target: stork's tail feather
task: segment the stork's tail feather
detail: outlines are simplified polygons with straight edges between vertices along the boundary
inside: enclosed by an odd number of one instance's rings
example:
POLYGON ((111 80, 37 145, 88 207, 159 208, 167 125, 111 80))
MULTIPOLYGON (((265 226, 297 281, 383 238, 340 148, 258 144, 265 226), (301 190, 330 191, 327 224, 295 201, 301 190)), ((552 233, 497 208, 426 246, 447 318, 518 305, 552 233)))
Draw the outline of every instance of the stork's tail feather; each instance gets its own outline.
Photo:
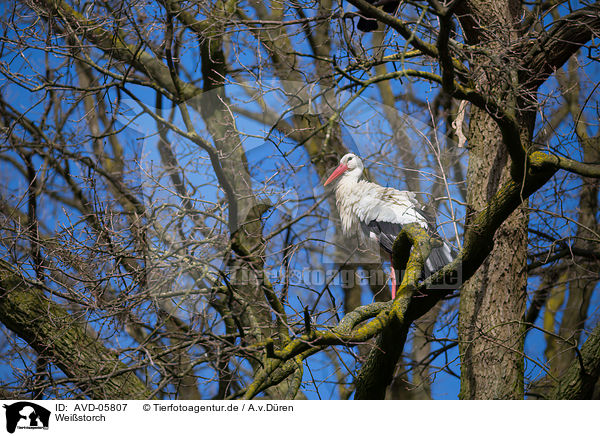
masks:
MULTIPOLYGON (((425 275, 425 278, 431 275, 453 261, 456 256, 456 254, 447 243, 444 242, 442 246, 433 248, 425 263, 424 271, 425 275)), ((391 264, 392 296, 394 300, 398 284, 402 283, 404 270, 395 270, 391 264)), ((442 279, 441 283, 436 282, 436 286, 442 285, 444 289, 457 289, 456 281, 450 283, 442 279)), ((391 253, 390 254, 390 262, 392 262, 391 253)))
POLYGON ((451 249, 448 244, 444 242, 442 246, 433 248, 430 254, 425 263, 425 275, 428 276, 432 274, 451 262, 454 257, 451 249))

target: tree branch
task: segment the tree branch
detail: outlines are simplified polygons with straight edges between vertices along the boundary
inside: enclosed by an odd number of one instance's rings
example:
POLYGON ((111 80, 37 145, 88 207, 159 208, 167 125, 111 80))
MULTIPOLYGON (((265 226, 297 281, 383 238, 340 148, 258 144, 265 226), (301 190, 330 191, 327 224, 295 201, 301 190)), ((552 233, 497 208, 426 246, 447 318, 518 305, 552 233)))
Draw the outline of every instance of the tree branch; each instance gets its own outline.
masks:
POLYGON ((600 376, 600 324, 598 324, 591 333, 582 347, 578 358, 574 359, 571 365, 554 390, 551 395, 550 399, 591 399, 593 393, 594 387, 600 376))
POLYGON ((528 84, 535 89, 540 85, 586 43, 600 30, 600 2, 596 2, 556 20, 551 29, 544 35, 539 35, 535 38, 531 38, 527 41, 534 41, 533 45, 523 58, 521 71, 530 77, 523 82, 528 84))
POLYGON ((143 383, 135 374, 134 370, 126 366, 115 353, 106 348, 99 340, 88 335, 83 327, 66 311, 57 304, 44 296, 42 290, 28 283, 14 271, 13 267, 5 261, 0 260, 0 321, 24 340, 38 353, 48 361, 54 363, 68 376, 73 378, 84 394, 94 399, 147 399, 153 396, 143 383))

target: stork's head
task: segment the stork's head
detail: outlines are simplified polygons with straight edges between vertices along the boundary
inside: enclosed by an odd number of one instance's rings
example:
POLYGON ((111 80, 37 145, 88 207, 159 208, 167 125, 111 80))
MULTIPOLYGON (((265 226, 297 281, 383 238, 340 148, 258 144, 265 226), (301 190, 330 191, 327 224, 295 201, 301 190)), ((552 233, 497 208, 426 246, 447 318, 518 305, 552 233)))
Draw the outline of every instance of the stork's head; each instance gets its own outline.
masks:
POLYGON ((361 177, 364 167, 362 162, 360 158, 352 153, 348 153, 341 158, 339 166, 337 167, 323 185, 326 186, 341 176, 344 178, 351 178, 357 180, 361 177))

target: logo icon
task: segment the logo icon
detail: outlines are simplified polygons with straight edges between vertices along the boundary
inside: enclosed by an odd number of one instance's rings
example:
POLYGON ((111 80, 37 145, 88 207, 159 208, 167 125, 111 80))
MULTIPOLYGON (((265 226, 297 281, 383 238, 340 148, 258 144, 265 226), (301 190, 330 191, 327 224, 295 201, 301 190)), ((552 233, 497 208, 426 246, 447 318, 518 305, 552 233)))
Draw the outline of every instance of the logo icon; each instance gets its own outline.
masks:
POLYGON ((6 416, 6 428, 9 433, 14 433, 16 428, 23 429, 48 429, 49 421, 51 412, 43 407, 31 402, 22 401, 8 405, 4 405, 6 416))

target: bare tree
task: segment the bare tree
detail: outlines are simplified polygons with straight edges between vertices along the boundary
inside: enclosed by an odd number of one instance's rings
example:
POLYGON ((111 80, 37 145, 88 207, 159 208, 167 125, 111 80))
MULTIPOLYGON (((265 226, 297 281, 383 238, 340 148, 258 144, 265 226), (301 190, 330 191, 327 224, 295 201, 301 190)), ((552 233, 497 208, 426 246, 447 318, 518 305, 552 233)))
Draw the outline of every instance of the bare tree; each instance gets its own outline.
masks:
POLYGON ((598 180, 600 176, 597 102, 599 2, 488 0, 243 2, 38 0, 3 5, 0 69, 0 116, 2 183, 0 194, 0 318, 6 334, 0 354, 2 396, 40 398, 360 398, 418 399, 457 394, 463 399, 518 398, 597 398, 600 372, 598 180), (393 302, 386 281, 388 264, 371 245, 339 233, 334 201, 321 183, 347 151, 359 152, 367 166, 366 178, 414 192, 436 218, 440 235, 455 246, 456 260, 425 280, 419 272, 435 241, 418 226, 406 225, 394 244, 393 266, 406 272, 393 302), (460 392, 450 392, 448 379, 460 379, 460 392))

